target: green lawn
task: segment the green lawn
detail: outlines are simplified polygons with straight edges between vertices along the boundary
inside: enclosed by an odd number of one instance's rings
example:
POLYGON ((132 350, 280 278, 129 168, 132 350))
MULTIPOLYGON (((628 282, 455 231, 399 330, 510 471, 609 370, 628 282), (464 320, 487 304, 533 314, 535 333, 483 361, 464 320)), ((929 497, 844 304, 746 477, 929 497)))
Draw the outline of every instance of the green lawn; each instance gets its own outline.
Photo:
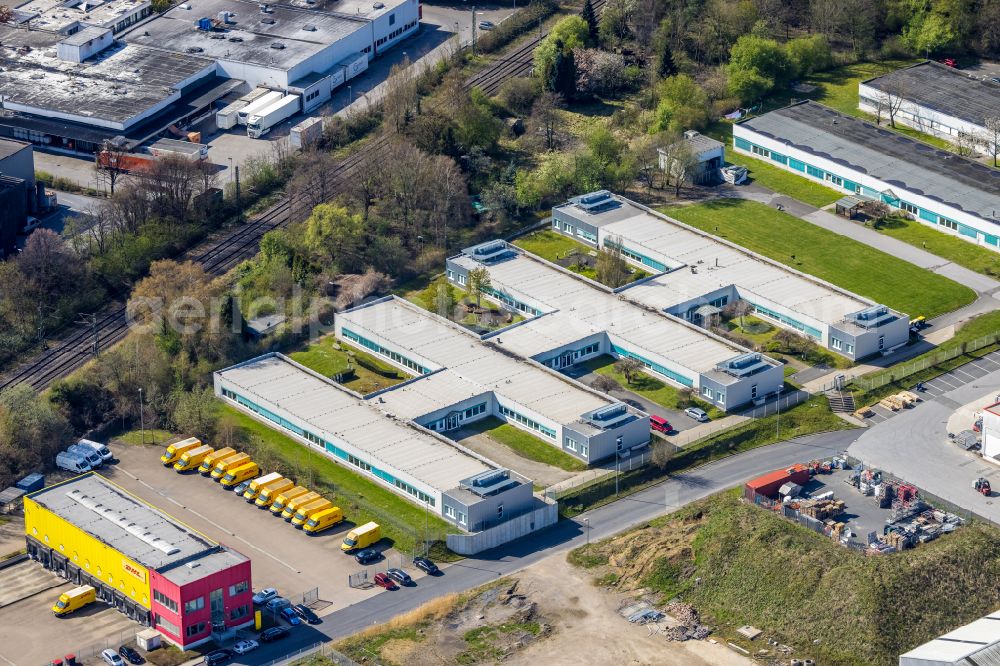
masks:
POLYGON ((681 390, 644 372, 640 372, 630 385, 622 374, 614 366, 617 360, 607 355, 603 355, 584 362, 583 365, 590 371, 613 378, 622 387, 668 409, 682 409, 688 406, 696 406, 702 408, 713 419, 724 417, 725 413, 716 407, 700 400, 694 394, 690 398, 690 404, 684 402, 684 396, 681 390))
MULTIPOLYGON (((514 241, 515 245, 550 262, 555 263, 574 253, 585 255, 597 252, 595 249, 562 234, 548 229, 544 229, 522 237, 514 241)), ((600 283, 597 272, 594 268, 574 264, 566 268, 580 275, 600 283)), ((639 280, 649 276, 647 272, 629 265, 631 281, 639 280)))
POLYGON ((1000 276, 1000 253, 944 233, 927 224, 912 220, 899 218, 891 218, 878 231, 918 247, 921 247, 934 254, 969 269, 990 276, 1000 276))
POLYGON ((342 382, 342 385, 364 395, 399 383, 409 378, 404 372, 382 360, 337 340, 332 334, 311 344, 304 350, 289 353, 290 358, 320 374, 331 378, 352 368, 355 376, 342 382), (370 367, 378 368, 380 372, 372 371, 370 367), (370 366, 365 367, 361 362, 370 366))
POLYGON ((453 321, 469 327, 492 330, 496 330, 523 321, 524 317, 508 310, 502 309, 485 297, 481 301, 483 308, 492 312, 489 318, 489 323, 484 325, 480 316, 471 312, 467 313, 461 320, 456 320, 457 314, 454 308, 450 314, 446 312, 438 312, 437 302, 438 288, 440 284, 444 284, 451 294, 452 302, 458 303, 465 299, 474 301, 467 292, 448 281, 443 276, 424 287, 399 293, 401 297, 428 311, 448 318, 453 321), (508 315, 511 321, 505 320, 508 315))
POLYGON ((931 318, 975 301, 974 291, 958 283, 882 252, 855 240, 826 230, 788 214, 756 202, 730 199, 666 209, 665 213, 681 221, 731 241, 772 259, 913 316, 922 315, 931 318))
POLYGON ((751 315, 743 316, 743 326, 740 325, 740 318, 736 318, 730 321, 725 323, 729 330, 734 334, 745 338, 758 345, 762 346, 769 342, 778 331, 778 327, 757 317, 751 315))
POLYGON ((484 434, 498 442, 507 446, 521 456, 530 460, 559 468, 568 471, 582 471, 588 468, 586 463, 564 452, 555 446, 521 429, 506 423, 495 417, 490 417, 474 423, 469 429, 475 432, 484 434))
POLYGON ((344 511, 347 520, 360 524, 373 520, 382 526, 383 535, 394 541, 395 548, 411 553, 422 537, 425 520, 429 523, 431 539, 446 532, 458 532, 457 528, 445 522, 432 510, 427 518, 425 510, 345 467, 228 405, 223 405, 220 410, 224 418, 229 419, 249 436, 250 452, 258 463, 268 471, 275 467, 304 485, 319 490, 339 504, 344 511))

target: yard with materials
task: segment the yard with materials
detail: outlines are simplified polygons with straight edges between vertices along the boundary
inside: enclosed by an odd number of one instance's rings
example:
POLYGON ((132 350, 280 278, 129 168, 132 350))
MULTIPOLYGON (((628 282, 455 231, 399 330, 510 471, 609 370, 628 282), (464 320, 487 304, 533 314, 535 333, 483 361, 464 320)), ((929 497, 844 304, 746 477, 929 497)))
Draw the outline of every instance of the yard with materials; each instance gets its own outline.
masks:
POLYGON ((723 199, 694 205, 667 208, 664 213, 683 222, 742 246, 752 251, 912 316, 921 315, 930 318, 956 309, 974 301, 976 296, 973 290, 949 279, 923 269, 850 238, 829 231, 758 202, 732 199, 723 199))
POLYGON ((617 360, 606 354, 583 362, 581 365, 591 372, 611 378, 624 389, 635 393, 663 407, 670 409, 684 409, 688 407, 698 407, 704 410, 711 419, 722 418, 726 414, 721 410, 696 398, 691 391, 677 388, 640 370, 629 383, 624 374, 615 366, 617 360))
POLYGON ((587 467, 586 463, 564 452, 555 446, 521 429, 507 423, 495 417, 488 417, 468 426, 466 430, 473 434, 483 434, 501 444, 505 445, 521 456, 530 460, 559 468, 566 471, 584 471, 587 467))
POLYGON ((396 549, 405 552, 420 550, 425 520, 429 526, 429 539, 435 541, 433 553, 436 558, 448 557, 442 542, 446 532, 458 532, 457 528, 445 522, 432 511, 428 518, 427 511, 341 465, 228 405, 222 405, 221 428, 231 427, 239 430, 247 443, 246 450, 264 471, 279 471, 303 485, 321 492, 343 509, 347 519, 359 525, 373 519, 381 525, 383 535, 393 541, 396 549))
POLYGON ((341 375, 340 384, 362 394, 366 394, 392 386, 406 380, 408 375, 388 363, 338 340, 331 334, 309 345, 303 350, 289 353, 289 358, 328 378, 334 379, 341 375))
POLYGON ((742 502, 738 490, 718 494, 627 533, 571 551, 569 561, 589 571, 593 577, 619 592, 648 588, 665 599, 679 597, 696 608, 706 622, 716 628, 716 638, 726 638, 752 651, 770 647, 765 641, 771 638, 794 649, 793 658, 812 658, 823 664, 895 664, 898 655, 932 638, 994 610, 1000 602, 1000 590, 993 582, 1000 571, 1000 530, 975 523, 914 549, 872 558, 844 548, 831 539, 767 511, 742 502), (738 636, 734 630, 747 623, 765 631, 754 643, 738 636))
POLYGON ((1000 253, 938 230, 929 224, 899 217, 893 217, 888 219, 875 229, 880 232, 926 250, 942 258, 969 269, 993 277, 1000 276, 1000 253))

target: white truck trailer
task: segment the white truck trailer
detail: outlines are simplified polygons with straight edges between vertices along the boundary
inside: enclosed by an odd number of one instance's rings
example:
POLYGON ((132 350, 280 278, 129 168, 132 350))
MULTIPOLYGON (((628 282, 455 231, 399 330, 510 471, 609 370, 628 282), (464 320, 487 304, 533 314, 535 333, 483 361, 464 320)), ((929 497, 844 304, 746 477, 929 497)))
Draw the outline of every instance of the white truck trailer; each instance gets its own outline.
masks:
POLYGON ((158 158, 170 156, 178 156, 182 158, 193 162, 207 159, 208 145, 166 138, 161 138, 151 145, 149 149, 150 154, 158 158))
POLYGON ((238 112, 250 103, 243 99, 238 99, 220 110, 216 112, 216 124, 219 129, 227 130, 237 125, 238 121, 238 112))
POLYGON ((323 119, 320 117, 309 117, 297 124, 290 129, 289 138, 289 144, 292 149, 303 150, 308 149, 315 145, 322 138, 323 130, 323 119))
POLYGON ((238 111, 237 120, 240 125, 247 125, 250 116, 255 114, 273 103, 282 99, 284 93, 276 91, 269 91, 269 92, 253 101, 238 111))
POLYGON ((247 135, 252 138, 259 138, 265 135, 276 125, 293 116, 301 110, 301 98, 297 95, 286 95, 281 99, 258 111, 249 117, 247 124, 247 135))

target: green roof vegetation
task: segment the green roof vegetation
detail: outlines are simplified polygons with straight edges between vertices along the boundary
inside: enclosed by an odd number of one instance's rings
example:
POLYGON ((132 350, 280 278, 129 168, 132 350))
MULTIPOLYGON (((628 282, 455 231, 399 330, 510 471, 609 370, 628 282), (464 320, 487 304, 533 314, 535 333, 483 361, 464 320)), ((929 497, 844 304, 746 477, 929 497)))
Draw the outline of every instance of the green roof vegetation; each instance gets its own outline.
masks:
POLYGON ((289 353, 291 359, 328 378, 334 378, 339 375, 344 375, 340 384, 362 394, 366 394, 392 386, 406 380, 409 376, 401 370, 374 356, 337 340, 332 334, 307 345, 304 350, 289 353))
POLYGON ((521 456, 530 460, 553 466, 566 471, 584 471, 587 467, 586 463, 564 452, 556 446, 545 441, 521 429, 506 423, 495 417, 489 417, 470 425, 468 429, 483 434, 508 447, 521 456))

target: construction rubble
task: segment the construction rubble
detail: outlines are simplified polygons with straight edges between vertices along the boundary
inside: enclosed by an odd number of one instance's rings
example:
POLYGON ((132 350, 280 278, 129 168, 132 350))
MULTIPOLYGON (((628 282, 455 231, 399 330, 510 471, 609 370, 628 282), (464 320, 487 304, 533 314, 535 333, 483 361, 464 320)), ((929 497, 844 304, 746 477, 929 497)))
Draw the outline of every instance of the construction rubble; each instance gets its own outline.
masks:
POLYGON ((648 600, 625 601, 617 612, 631 623, 648 625, 651 634, 660 634, 670 641, 702 640, 708 637, 712 631, 706 626, 701 624, 696 610, 688 604, 676 601, 670 602, 660 610, 655 608, 648 600))

